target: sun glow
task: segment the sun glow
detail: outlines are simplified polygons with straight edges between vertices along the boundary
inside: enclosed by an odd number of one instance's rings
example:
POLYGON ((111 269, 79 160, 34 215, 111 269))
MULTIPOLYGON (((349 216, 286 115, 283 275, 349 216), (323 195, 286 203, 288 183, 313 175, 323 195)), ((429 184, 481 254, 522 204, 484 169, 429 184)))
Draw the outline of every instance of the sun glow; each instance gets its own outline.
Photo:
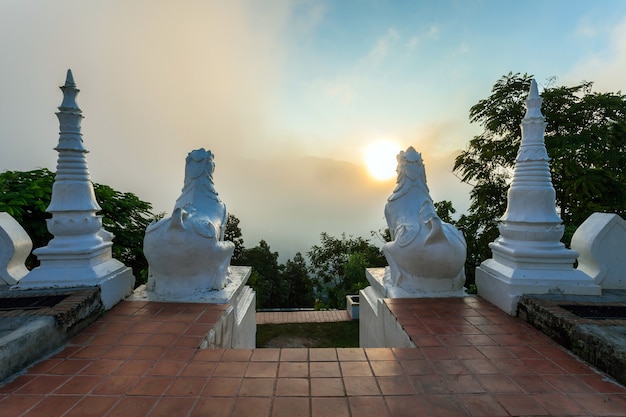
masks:
POLYGON ((401 149, 397 144, 391 141, 379 141, 371 144, 365 149, 365 161, 368 172, 375 179, 381 181, 389 180, 395 176, 397 164, 396 157, 401 149))

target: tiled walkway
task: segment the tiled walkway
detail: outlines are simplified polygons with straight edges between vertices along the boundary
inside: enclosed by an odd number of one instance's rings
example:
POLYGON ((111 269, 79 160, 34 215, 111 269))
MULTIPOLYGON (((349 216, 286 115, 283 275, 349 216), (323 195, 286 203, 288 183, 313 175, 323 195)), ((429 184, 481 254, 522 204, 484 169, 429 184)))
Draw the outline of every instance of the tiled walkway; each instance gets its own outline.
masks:
POLYGON ((291 311, 261 312, 256 312, 256 320, 257 324, 269 324, 292 323, 334 322, 341 321, 349 321, 352 320, 346 310, 325 310, 323 311, 291 311))
POLYGON ((492 416, 541 415, 626 416, 626 389, 607 380, 522 321, 508 316, 479 298, 461 299, 431 299, 385 300, 418 346, 414 349, 279 349, 199 350, 195 347, 221 313, 220 308, 186 304, 123 302, 71 341, 64 350, 35 366, 0 389, 0 417, 47 416, 177 416, 337 416, 492 416))

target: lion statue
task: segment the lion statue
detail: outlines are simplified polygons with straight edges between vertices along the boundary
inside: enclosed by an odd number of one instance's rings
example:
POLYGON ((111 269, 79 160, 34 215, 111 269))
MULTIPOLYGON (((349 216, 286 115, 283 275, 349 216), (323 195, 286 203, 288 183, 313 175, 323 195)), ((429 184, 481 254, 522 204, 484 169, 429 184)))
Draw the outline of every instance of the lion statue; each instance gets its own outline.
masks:
POLYGON ((162 219, 149 225, 146 231, 144 242, 144 252, 149 264, 149 272, 147 290, 163 298, 183 298, 197 296, 210 291, 222 289, 226 284, 228 269, 234 250, 234 243, 224 240, 227 217, 226 205, 219 198, 213 183, 213 174, 215 166, 213 153, 202 148, 189 153, 186 160, 184 187, 180 196, 176 202, 171 217, 162 219))
POLYGON ((392 240, 384 245, 383 251, 389 265, 387 283, 394 286, 398 286, 410 293, 454 293, 462 291, 465 280, 464 265, 467 251, 464 237, 455 227, 442 221, 437 214, 430 195, 426 180, 425 168, 420 153, 410 146, 406 151, 401 151, 397 157, 397 185, 389 198, 385 207, 385 216, 392 240))

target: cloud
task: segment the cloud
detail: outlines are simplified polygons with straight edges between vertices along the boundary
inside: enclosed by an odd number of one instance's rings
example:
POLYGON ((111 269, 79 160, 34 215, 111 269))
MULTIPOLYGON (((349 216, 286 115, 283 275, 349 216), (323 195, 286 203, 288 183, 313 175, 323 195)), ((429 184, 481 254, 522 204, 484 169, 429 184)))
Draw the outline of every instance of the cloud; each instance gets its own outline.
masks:
POLYGON ((62 96, 57 87, 63 83, 67 67, 72 69, 81 92, 77 100, 84 113, 83 132, 91 174, 94 181, 110 185, 122 191, 131 191, 148 201, 173 200, 179 191, 184 159, 188 151, 201 147, 209 148, 225 159, 242 155, 257 155, 267 130, 265 123, 281 74, 284 49, 282 31, 290 17, 280 6, 256 7, 246 2, 183 2, 175 4, 163 1, 102 2, 61 1, 53 3, 26 1, 4 7, 0 19, 0 48, 7 63, 0 68, 3 91, 0 99, 3 121, 0 125, 0 137, 13 138, 3 148, 0 157, 0 170, 15 169, 26 170, 41 166, 55 169, 58 125, 54 114, 62 96))
POLYGON ((439 25, 433 24, 426 27, 422 34, 413 36, 410 38, 406 44, 406 47, 410 50, 414 49, 425 40, 430 40, 437 39, 439 35, 440 31, 439 25))
MULTIPOLYGON (((246 247, 255 247, 261 239, 265 239, 274 251, 278 251, 283 262, 299 251, 303 253, 319 242, 319 236, 323 231, 338 237, 343 232, 349 235, 370 238, 370 232, 385 228, 384 206, 395 185, 395 178, 384 183, 371 180, 364 167, 358 164, 329 158, 309 157, 275 158, 268 160, 239 159, 225 163, 216 155, 217 168, 214 175, 217 189, 228 210, 239 218, 246 247)), ((468 187, 457 180, 450 172, 455 154, 451 153, 437 157, 424 156, 431 195, 434 200, 451 200, 459 212, 466 210, 467 204, 458 197, 468 194, 468 187)))
MULTIPOLYGON (((587 55, 578 63, 563 77, 565 83, 577 83, 583 80, 594 81, 594 89, 598 91, 622 91, 626 90, 626 81, 623 76, 626 72, 626 18, 625 18, 607 34, 608 40, 604 43, 605 47, 587 55)), ((600 31, 591 26, 586 25, 583 34, 587 36, 597 37, 600 31)), ((580 34, 581 29, 577 30, 580 34)))
POLYGON ((356 79, 342 79, 331 82, 322 81, 323 90, 326 95, 330 97, 339 99, 340 103, 344 104, 348 104, 354 101, 356 94, 355 87, 356 79))
MULTIPOLYGON (((216 154, 216 187, 229 210, 240 218, 246 246, 252 247, 265 238, 285 259, 318 243, 320 232, 369 236, 369 231, 384 227, 383 208, 394 184, 369 181, 357 154, 366 136, 397 122, 374 118, 368 109, 396 108, 378 97, 372 62, 384 64, 404 45, 400 32, 391 26, 348 71, 331 82, 314 80, 310 84, 317 92, 315 106, 305 108, 316 129, 284 133, 277 96, 290 68, 287 55, 297 43, 291 30, 313 31, 324 20, 325 8, 311 2, 297 10, 288 2, 198 2, 134 1, 86 2, 75 0, 60 0, 50 3, 25 0, 4 5, 0 20, 0 46, 5 64, 0 69, 3 90, 0 96, 0 137, 5 138, 0 155, 0 170, 28 170, 43 166, 55 170, 58 123, 54 114, 63 97, 57 87, 63 83, 66 69, 71 67, 80 90, 78 102, 84 113, 83 134, 92 179, 153 203, 156 212, 170 212, 183 184, 185 158, 188 152, 203 146, 216 154), (365 113, 356 112, 356 101, 366 102, 365 113), (318 99, 332 97, 340 106, 318 99), (335 158, 314 158, 309 155, 328 156, 335 158), (279 126, 268 126, 274 120, 279 126)), ((450 164, 425 153, 428 170, 434 199, 442 199, 456 180, 441 168, 450 164)), ((418 147, 417 135, 402 136, 418 147)))
POLYGON ((357 236, 369 237, 369 232, 384 227, 383 209, 387 197, 393 188, 393 183, 382 184, 371 181, 362 166, 328 158, 304 157, 281 158, 266 160, 240 159, 224 165, 216 158, 218 165, 215 172, 216 188, 228 209, 240 219, 246 247, 253 247, 262 239, 266 240, 274 250, 279 252, 282 260, 293 257, 297 251, 304 253, 313 245, 319 243, 319 237, 322 232, 338 235, 343 232, 357 236))
POLYGON ((298 5, 296 4, 297 9, 304 9, 301 13, 294 12, 295 16, 293 23, 293 27, 301 33, 309 33, 315 30, 323 20, 327 12, 327 8, 325 4, 318 2, 304 2, 298 5))
POLYGON ((390 48, 397 43, 400 39, 400 35, 398 31, 391 26, 383 36, 379 37, 373 46, 368 53, 366 59, 368 63, 376 65, 381 64, 385 59, 389 53, 390 48))

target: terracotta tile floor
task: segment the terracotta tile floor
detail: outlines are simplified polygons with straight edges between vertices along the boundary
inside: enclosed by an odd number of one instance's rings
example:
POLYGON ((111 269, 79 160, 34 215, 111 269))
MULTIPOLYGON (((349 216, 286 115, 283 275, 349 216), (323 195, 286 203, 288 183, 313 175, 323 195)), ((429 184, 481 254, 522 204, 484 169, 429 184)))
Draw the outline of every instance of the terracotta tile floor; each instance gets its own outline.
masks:
POLYGON ((418 347, 414 349, 398 348, 197 350, 198 344, 223 312, 223 307, 185 304, 122 302, 71 341, 62 351, 40 362, 0 388, 0 417, 67 416, 190 416, 360 416, 508 416, 527 415, 626 416, 626 389, 593 370, 521 320, 508 316, 480 298, 385 300, 418 347))

